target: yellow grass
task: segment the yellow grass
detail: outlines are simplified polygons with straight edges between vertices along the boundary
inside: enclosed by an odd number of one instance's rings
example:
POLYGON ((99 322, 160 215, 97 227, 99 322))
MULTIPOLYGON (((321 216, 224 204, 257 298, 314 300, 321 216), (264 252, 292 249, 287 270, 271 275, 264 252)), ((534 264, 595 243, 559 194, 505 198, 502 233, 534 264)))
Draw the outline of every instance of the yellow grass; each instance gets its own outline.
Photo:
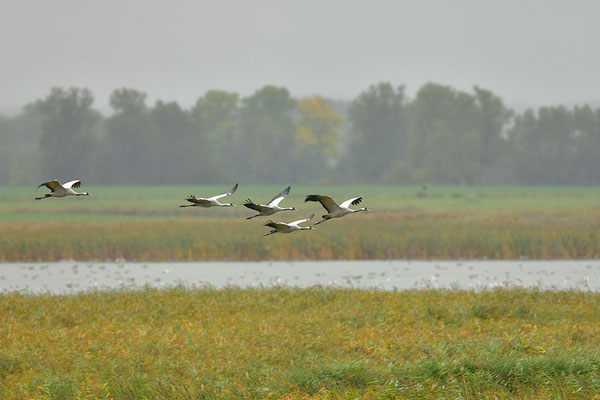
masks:
POLYGON ((435 399, 442 398, 489 399, 575 398, 588 399, 600 393, 600 353, 597 347, 600 337, 600 295, 591 293, 496 290, 479 293, 464 291, 418 291, 392 292, 314 287, 307 289, 182 289, 94 292, 69 296, 0 294, 0 399, 110 399, 285 398, 289 399, 380 398, 435 399))
POLYGON ((352 215, 318 225, 314 231, 306 231, 262 237, 268 229, 262 226, 264 221, 224 218, 190 218, 113 221, 4 222, 0 227, 0 261, 113 260, 134 260, 155 261, 178 260, 278 260, 381 259, 475 258, 510 259, 524 257, 535 259, 591 258, 600 256, 600 208, 579 208, 526 210, 515 211, 503 209, 488 210, 446 211, 403 210, 352 215))

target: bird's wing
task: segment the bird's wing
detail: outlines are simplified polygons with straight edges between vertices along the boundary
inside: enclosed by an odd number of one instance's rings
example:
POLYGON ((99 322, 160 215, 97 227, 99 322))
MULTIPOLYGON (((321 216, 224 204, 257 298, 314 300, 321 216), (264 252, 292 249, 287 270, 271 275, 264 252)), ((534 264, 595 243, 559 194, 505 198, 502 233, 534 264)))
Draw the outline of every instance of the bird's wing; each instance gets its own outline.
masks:
POLYGON ((357 205, 362 201, 362 197, 356 197, 345 201, 339 206, 342 208, 347 208, 351 205, 357 205))
POLYGON ((248 208, 259 212, 262 212, 269 209, 269 207, 266 207, 262 205, 254 203, 254 202, 249 199, 247 199, 245 203, 243 205, 248 208))
POLYGON ((63 184, 62 186, 65 188, 79 188, 81 185, 81 181, 79 180, 74 180, 63 184))
POLYGON ((277 206, 284 198, 288 196, 291 187, 289 186, 286 188, 280 193, 273 198, 267 205, 273 207, 273 206, 277 206))
POLYGON ((191 203, 198 204, 208 204, 211 202, 207 199, 203 198, 197 198, 196 196, 192 195, 190 195, 186 200, 191 203))
POLYGON ((311 220, 314 216, 316 214, 312 214, 308 217, 300 220, 295 221, 290 223, 290 225, 297 225, 304 222, 311 220))
POLYGON ((53 192, 57 190, 64 189, 64 187, 56 180, 51 180, 41 184, 36 188, 38 188, 42 186, 45 186, 53 192))
POLYGON ((283 229, 288 226, 288 224, 280 222, 274 222, 270 220, 263 226, 267 226, 276 229, 283 229))
POLYGON ((313 201, 320 202, 323 207, 330 213, 334 211, 335 210, 339 209, 339 207, 335 201, 329 196, 323 195, 309 195, 307 196, 306 197, 305 202, 309 201, 313 201))
POLYGON ((232 194, 236 191, 238 187, 238 183, 236 183, 234 187, 230 190, 227 192, 211 197, 210 199, 214 199, 215 200, 228 196, 232 194))

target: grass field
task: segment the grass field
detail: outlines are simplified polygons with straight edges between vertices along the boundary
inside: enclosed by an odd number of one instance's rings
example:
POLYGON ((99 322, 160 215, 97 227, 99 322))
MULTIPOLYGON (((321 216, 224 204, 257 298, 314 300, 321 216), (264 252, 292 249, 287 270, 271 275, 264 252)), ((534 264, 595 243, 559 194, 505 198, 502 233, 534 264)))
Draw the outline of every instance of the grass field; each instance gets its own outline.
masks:
POLYGON ((0 294, 0 399, 256 399, 279 398, 290 399, 385 398, 422 399, 529 399, 550 398, 589 399, 600 394, 600 295, 591 293, 517 290, 469 291, 416 291, 390 292, 312 287, 308 289, 182 289, 94 292, 68 296, 0 294))
MULTIPOLYGON (((179 208, 187 194, 218 193, 230 188, 226 186, 198 187, 124 187, 87 187, 94 197, 33 201, 36 191, 29 188, 0 188, 0 261, 107 260, 291 260, 295 259, 480 258, 508 259, 513 258, 591 258, 600 256, 600 188, 510 187, 383 187, 376 186, 295 187, 283 204, 296 206, 297 211, 277 213, 275 220, 290 221, 315 213, 319 216, 324 212, 319 204, 302 202, 307 193, 329 193, 342 200, 358 194, 364 197, 364 204, 375 211, 349 216, 320 225, 313 231, 263 238, 265 218, 244 220, 254 212, 243 207, 216 209, 179 208)), ((230 199, 240 205, 246 197, 265 203, 282 187, 270 186, 242 186, 230 199)))

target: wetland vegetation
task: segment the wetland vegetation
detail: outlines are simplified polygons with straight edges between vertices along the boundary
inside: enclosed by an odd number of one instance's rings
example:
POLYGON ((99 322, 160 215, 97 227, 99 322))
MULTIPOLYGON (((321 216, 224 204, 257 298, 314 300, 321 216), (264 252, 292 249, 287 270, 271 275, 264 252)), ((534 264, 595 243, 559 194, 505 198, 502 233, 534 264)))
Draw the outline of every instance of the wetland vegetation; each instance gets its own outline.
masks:
POLYGON ((9 399, 196 399, 283 398, 287 399, 384 398, 426 399, 453 398, 475 399, 592 398, 600 387, 600 355, 596 345, 600 339, 600 295, 588 292, 524 290, 520 289, 476 292, 456 290, 389 291, 324 288, 229 288, 217 290, 212 288, 90 292, 64 296, 48 295, 0 294, 0 311, 4 318, 0 328, 0 397, 9 399))
MULTIPOLYGON (((514 187, 433 187, 339 186, 330 187, 294 186, 285 204, 294 205, 299 210, 275 215, 277 220, 288 221, 323 211, 319 204, 302 202, 305 194, 327 192, 339 199, 361 194, 365 199, 363 203, 375 211, 319 225, 316 230, 263 239, 265 219, 245 220, 252 212, 242 207, 223 209, 178 209, 187 193, 211 193, 222 188, 182 186, 162 187, 86 187, 95 197, 33 201, 34 190, 27 188, 0 188, 0 261, 119 260, 136 261, 266 260, 395 259, 451 259, 468 258, 513 259, 518 258, 543 259, 593 258, 599 255, 600 227, 600 188, 514 187)), ((238 204, 249 195, 258 200, 268 199, 277 186, 241 186, 231 200, 238 204)))

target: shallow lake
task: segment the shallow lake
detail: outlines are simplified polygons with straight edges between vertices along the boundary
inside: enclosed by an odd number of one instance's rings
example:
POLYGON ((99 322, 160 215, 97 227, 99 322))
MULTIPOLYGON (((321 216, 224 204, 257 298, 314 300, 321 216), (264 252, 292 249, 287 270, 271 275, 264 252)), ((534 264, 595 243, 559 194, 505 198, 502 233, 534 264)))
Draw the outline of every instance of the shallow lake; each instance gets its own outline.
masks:
POLYGON ((600 260, 520 261, 417 261, 394 260, 388 261, 248 262, 192 262, 160 263, 104 263, 72 262, 46 263, 0 263, 0 292, 21 291, 35 293, 69 293, 91 289, 151 287, 163 287, 181 285, 189 287, 209 285, 218 288, 229 286, 286 286, 303 287, 315 285, 393 290, 436 288, 484 289, 498 287, 536 287, 542 289, 570 289, 600 291, 600 260))

